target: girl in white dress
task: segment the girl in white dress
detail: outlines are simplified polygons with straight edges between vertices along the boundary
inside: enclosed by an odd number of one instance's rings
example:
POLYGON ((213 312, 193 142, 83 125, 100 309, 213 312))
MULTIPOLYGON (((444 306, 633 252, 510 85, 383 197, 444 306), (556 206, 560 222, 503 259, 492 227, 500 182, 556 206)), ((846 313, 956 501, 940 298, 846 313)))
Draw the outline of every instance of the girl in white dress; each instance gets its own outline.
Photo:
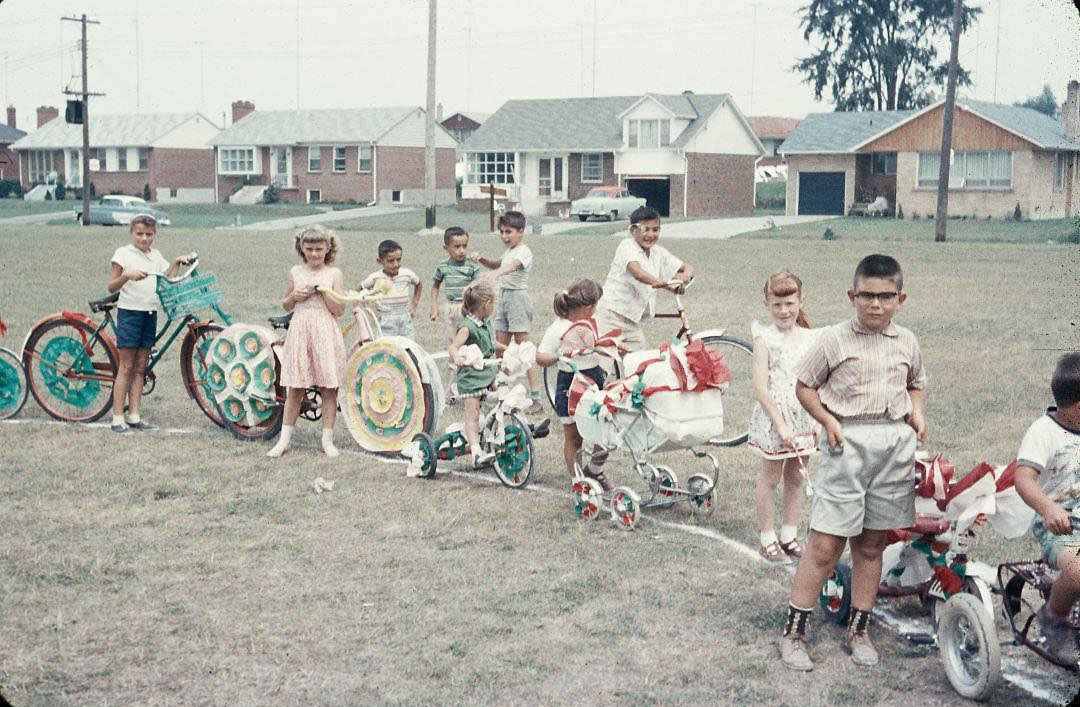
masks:
POLYGON ((803 547, 796 536, 803 482, 800 467, 816 449, 817 424, 801 406, 795 395, 796 378, 794 372, 797 364, 816 338, 817 332, 813 330, 804 310, 805 300, 800 279, 790 272, 781 271, 769 276, 764 288, 764 304, 773 321, 766 326, 752 321, 753 355, 752 376, 756 401, 752 411, 748 444, 764 457, 764 466, 755 490, 755 504, 760 537, 759 552, 767 561, 786 564, 802 556, 803 547), (775 489, 783 478, 782 521, 779 538, 774 529, 773 508, 775 489))

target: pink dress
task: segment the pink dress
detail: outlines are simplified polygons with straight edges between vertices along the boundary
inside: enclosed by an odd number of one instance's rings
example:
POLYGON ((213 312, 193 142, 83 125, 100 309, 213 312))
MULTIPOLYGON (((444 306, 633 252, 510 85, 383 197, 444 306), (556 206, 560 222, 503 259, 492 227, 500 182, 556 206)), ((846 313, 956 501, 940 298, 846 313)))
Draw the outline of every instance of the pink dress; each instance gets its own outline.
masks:
MULTIPOLYGON (((337 320, 327 308, 322 296, 317 293, 305 300, 296 303, 281 356, 281 385, 286 387, 305 388, 313 386, 332 388, 339 388, 343 379, 345 364, 345 352, 342 334, 337 320)), ((334 268, 325 267, 317 273, 313 273, 301 264, 293 268, 291 272, 295 289, 310 285, 319 285, 329 289, 333 283, 334 268)))

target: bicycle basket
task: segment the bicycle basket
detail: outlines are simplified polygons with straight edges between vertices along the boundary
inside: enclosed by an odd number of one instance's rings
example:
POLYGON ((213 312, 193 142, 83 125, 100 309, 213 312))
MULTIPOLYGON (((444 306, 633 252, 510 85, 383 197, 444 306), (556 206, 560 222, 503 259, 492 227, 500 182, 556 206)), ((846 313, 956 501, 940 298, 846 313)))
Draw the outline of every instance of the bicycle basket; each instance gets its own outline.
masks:
POLYGON ((163 311, 170 320, 190 313, 219 304, 221 297, 221 291, 215 287, 217 278, 212 274, 206 274, 189 277, 177 283, 170 283, 163 277, 158 277, 157 292, 163 311))

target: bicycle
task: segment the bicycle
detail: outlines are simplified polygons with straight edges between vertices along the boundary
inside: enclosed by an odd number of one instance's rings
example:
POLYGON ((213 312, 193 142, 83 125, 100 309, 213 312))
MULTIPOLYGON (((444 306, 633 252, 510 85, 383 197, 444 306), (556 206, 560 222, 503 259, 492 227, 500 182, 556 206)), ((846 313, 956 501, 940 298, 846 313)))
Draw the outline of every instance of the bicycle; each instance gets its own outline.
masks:
MULTIPOLYGON (((373 305, 385 293, 351 291, 343 295, 319 288, 321 292, 341 302, 355 304, 352 321, 343 329, 346 337, 355 329, 357 339, 348 347, 346 371, 338 402, 345 416, 350 432, 361 448, 378 453, 397 453, 417 432, 434 430, 443 406, 442 381, 433 359, 416 342, 400 337, 383 337, 373 305)), ((280 385, 279 355, 292 314, 270 317, 269 323, 277 335, 263 327, 238 324, 223 332, 211 346, 208 378, 228 430, 237 438, 246 441, 265 441, 276 437, 282 427, 286 389, 280 385)), ((319 388, 309 388, 301 404, 300 417, 312 421, 321 419, 319 388)))
MULTIPOLYGON (((112 312, 120 298, 117 292, 88 302, 91 313, 105 315, 97 324, 88 314, 65 310, 46 316, 32 327, 22 347, 22 363, 25 369, 30 393, 46 413, 59 421, 92 423, 105 415, 112 406, 112 386, 118 370, 118 350, 115 342, 116 326, 112 312)), ((187 271, 175 278, 157 275, 157 295, 167 319, 156 336, 145 374, 143 394, 150 395, 156 387, 155 367, 181 333, 185 331, 180 350, 180 371, 185 390, 209 419, 221 427, 223 423, 206 383, 206 361, 210 342, 223 327, 212 320, 196 317, 195 312, 209 307, 227 326, 231 320, 220 307, 221 294, 214 275, 197 273, 198 253, 191 253, 187 271)))
MULTIPOLYGON (((681 296, 694 281, 671 280, 667 285, 680 285, 679 291, 673 292, 675 312, 654 314, 655 319, 679 319, 680 327, 671 340, 683 339, 689 344, 693 339, 701 340, 707 349, 723 355, 731 374, 731 379, 724 397, 723 416, 724 436, 709 441, 713 445, 731 447, 738 446, 747 441, 754 394, 751 374, 753 345, 749 342, 726 335, 724 328, 710 329, 697 333, 691 330, 681 296)), ((594 352, 601 354, 608 384, 625 376, 622 359, 608 347, 597 347, 594 352)), ((543 375, 544 392, 553 410, 557 376, 557 366, 544 368, 543 375)), ((599 336, 605 336, 609 332, 599 332, 599 336)))
MULTIPOLYGON (((28 390, 25 370, 21 360, 16 353, 5 347, 0 347, 0 420, 11 418, 19 412, 27 400, 28 390)), ((2 319, 0 319, 0 336, 7 335, 7 329, 2 319)))

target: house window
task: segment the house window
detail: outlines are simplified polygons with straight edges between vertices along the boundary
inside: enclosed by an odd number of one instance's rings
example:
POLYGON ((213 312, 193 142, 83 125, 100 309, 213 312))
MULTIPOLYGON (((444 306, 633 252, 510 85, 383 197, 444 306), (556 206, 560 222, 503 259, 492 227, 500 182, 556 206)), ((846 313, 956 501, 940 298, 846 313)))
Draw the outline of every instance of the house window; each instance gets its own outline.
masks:
POLYGON ((602 183, 603 179, 603 153, 586 153, 582 155, 581 166, 581 183, 602 183))
POLYGON ((346 172, 346 148, 342 146, 333 148, 333 172, 346 172))
POLYGON ((149 148, 142 147, 138 149, 139 171, 146 171, 149 167, 149 148))
POLYGON ((313 189, 309 189, 307 192, 307 203, 316 203, 321 201, 321 190, 313 189))
POLYGON ((178 189, 176 188, 171 188, 169 189, 170 197, 174 199, 178 197, 178 189))
POLYGON ((1055 157, 1053 184, 1053 189, 1058 190, 1063 189, 1067 179, 1067 170, 1068 160, 1067 162, 1068 153, 1062 152, 1056 152, 1055 157))
POLYGON ((396 203, 400 204, 402 200, 402 192, 399 190, 391 190, 391 199, 392 203, 396 203))
MULTIPOLYGON (((964 152, 958 151, 953 153, 953 160, 950 170, 949 189, 1010 189, 1012 185, 1012 153, 1007 151, 974 151, 964 152)), ((922 152, 918 154, 917 188, 936 188, 938 184, 938 174, 940 167, 940 153, 922 152)))
POLYGON ((224 174, 249 174, 254 173, 254 148, 223 148, 219 150, 220 156, 220 162, 219 171, 224 174))
POLYGON ((321 146, 308 146, 308 172, 321 172, 321 146))
POLYGON ((670 120, 643 119, 641 120, 628 120, 628 147, 637 148, 655 148, 670 145, 670 120))
POLYGON ((117 149, 117 167, 118 171, 127 171, 127 149, 122 147, 117 149))
POLYGON ((369 143, 361 144, 358 149, 358 171, 363 172, 371 172, 373 164, 373 146, 369 143))
POLYGON ((32 150, 27 153, 29 161, 29 177, 31 184, 35 184, 46 183, 50 174, 55 169, 54 164, 54 153, 50 150, 32 150))
POLYGON ((872 167, 871 172, 875 175, 896 175, 896 160, 897 156, 895 152, 881 152, 872 154, 872 167))
POLYGON ((478 152, 476 153, 467 153, 468 172, 466 180, 468 184, 515 184, 515 155, 511 152, 478 152))

